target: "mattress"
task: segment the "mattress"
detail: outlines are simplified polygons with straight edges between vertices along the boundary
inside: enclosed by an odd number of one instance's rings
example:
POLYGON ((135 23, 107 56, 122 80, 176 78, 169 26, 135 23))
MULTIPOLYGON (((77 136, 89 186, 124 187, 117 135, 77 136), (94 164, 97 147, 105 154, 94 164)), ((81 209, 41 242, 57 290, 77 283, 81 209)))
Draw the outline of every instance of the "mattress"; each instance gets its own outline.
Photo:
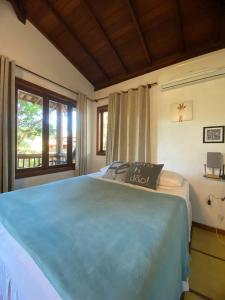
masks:
MULTIPOLYGON (((14 300, 29 300, 52 299, 57 300, 61 298, 45 276, 29 255, 26 252, 12 237, 0 223, 0 238, 1 242, 0 253, 0 294, 3 298, 3 300, 9 299, 14 300)), ((188 195, 189 195, 188 183, 186 182, 182 188, 161 188, 156 191, 157 192, 181 196, 186 202, 189 209, 189 218, 191 218, 190 212, 191 212, 190 204, 188 195)), ((89 176, 103 180, 101 177, 101 173, 90 174, 89 176)), ((134 188, 141 188, 136 186, 131 186, 134 188)), ((117 183, 121 185, 125 183, 117 183)))

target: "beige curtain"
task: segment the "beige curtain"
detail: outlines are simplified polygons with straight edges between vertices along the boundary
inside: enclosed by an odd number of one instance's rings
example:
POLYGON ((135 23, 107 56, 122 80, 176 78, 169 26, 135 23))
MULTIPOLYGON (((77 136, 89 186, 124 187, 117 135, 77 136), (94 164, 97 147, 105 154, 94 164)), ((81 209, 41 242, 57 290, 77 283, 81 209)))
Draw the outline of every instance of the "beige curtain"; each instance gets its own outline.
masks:
POLYGON ((77 104, 77 141, 76 162, 77 167, 75 168, 79 170, 79 175, 83 175, 87 173, 87 97, 84 95, 79 93, 78 95, 77 104))
POLYGON ((126 93, 118 93, 109 95, 108 116, 108 128, 106 160, 108 164, 115 160, 150 162, 150 103, 149 86, 140 86, 137 90, 131 89, 126 93))
POLYGON ((8 58, 1 56, 0 59, 0 192, 5 192, 13 190, 14 186, 15 172, 15 62, 10 62, 8 58))

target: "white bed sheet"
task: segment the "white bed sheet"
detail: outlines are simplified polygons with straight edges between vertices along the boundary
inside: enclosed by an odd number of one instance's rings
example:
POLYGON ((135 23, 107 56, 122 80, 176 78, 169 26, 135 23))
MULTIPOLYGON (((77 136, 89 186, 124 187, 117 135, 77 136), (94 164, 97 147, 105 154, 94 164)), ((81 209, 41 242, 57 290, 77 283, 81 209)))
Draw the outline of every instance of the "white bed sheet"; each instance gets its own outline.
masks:
MULTIPOLYGON (((61 298, 45 276, 29 255, 16 241, 7 231, 1 223, 0 226, 0 300, 60 300, 61 298)), ((189 212, 189 221, 191 225, 191 207, 189 199, 189 187, 188 182, 185 182, 183 187, 176 188, 161 188, 154 192, 159 192, 168 194, 177 195, 185 199, 189 212)), ((97 173, 89 174, 89 176, 103 180, 108 180, 101 178, 103 173, 99 172, 97 173)), ((183 283, 183 289, 188 291, 188 283, 183 283)), ((133 188, 146 189, 137 186, 131 185, 133 188)), ((114 183, 121 184, 127 184, 125 183, 120 183, 113 181, 114 183)))
POLYGON ((48 280, 26 251, 23 249, 0 223, 0 300, 61 300, 61 297, 57 293, 48 280))

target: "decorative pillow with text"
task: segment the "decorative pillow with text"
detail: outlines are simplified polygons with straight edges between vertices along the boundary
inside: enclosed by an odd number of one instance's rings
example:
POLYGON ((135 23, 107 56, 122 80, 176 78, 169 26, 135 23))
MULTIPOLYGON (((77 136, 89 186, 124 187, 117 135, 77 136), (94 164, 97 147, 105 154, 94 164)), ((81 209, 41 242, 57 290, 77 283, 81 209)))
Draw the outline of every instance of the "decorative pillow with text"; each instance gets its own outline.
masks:
POLYGON ((156 189, 159 175, 164 165, 165 164, 155 164, 140 162, 134 162, 131 166, 129 170, 128 175, 126 179, 126 182, 132 184, 152 189, 156 189))

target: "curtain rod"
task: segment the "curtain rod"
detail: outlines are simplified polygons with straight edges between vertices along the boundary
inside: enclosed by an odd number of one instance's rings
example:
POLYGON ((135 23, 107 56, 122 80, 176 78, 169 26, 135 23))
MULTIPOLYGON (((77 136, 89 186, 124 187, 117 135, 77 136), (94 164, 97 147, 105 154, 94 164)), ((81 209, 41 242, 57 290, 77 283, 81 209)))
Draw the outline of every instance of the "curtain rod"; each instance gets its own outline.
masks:
MULTIPOLYGON (((109 96, 104 96, 106 97, 103 97, 95 99, 93 100, 96 102, 103 100, 108 99, 109 96)), ((154 82, 146 85, 148 86, 146 87, 151 88, 153 86, 158 85, 158 82, 154 82)), ((128 89, 127 91, 121 91, 121 93, 128 93, 128 89)), ((130 88, 133 90, 137 90, 139 88, 130 88)))
MULTIPOLYGON (((79 94, 78 92, 67 87, 52 80, 45 77, 26 68, 16 64, 17 67, 25 71, 34 75, 51 83, 71 92, 77 95, 79 94)), ((96 101, 88 97, 87 98, 88 100, 92 102, 94 102, 96 101)))

